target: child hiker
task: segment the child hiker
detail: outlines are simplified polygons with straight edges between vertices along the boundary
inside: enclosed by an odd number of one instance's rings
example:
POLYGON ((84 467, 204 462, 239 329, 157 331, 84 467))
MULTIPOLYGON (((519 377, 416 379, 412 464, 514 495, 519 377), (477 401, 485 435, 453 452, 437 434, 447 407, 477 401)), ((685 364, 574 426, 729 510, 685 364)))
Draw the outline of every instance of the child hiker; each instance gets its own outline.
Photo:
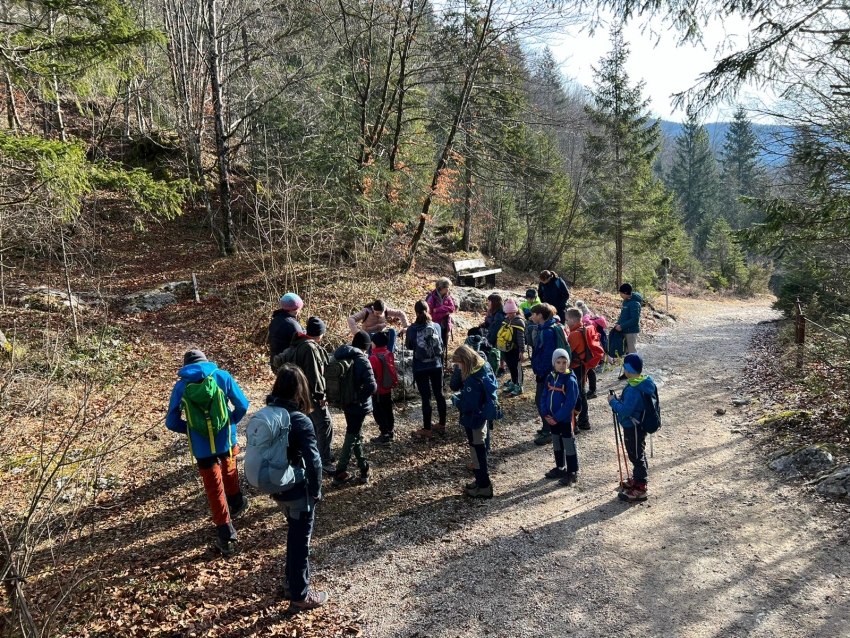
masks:
POLYGON ((419 300, 414 305, 416 317, 414 323, 407 329, 406 346, 413 354, 412 370, 415 382, 421 397, 422 404, 423 428, 412 432, 411 437, 426 440, 433 438, 435 432, 441 435, 445 434, 447 411, 447 404, 443 393, 442 336, 440 326, 431 320, 426 302, 419 300), (431 402, 432 394, 437 406, 438 416, 438 423, 432 423, 432 409, 431 402))
POLYGON ((333 478, 333 487, 339 487, 354 480, 354 475, 346 471, 353 451, 360 471, 359 484, 368 484, 371 477, 370 466, 366 460, 362 442, 362 429, 366 418, 373 410, 372 395, 377 391, 377 386, 371 365, 365 353, 371 346, 370 334, 360 329, 354 336, 351 345, 342 345, 333 352, 333 358, 337 360, 348 360, 352 362, 351 368, 346 374, 353 375, 354 395, 356 399, 342 407, 346 423, 345 439, 339 456, 336 472, 333 478))
POLYGON ((489 362, 494 371, 497 375, 501 376, 504 372, 503 363, 500 352, 497 347, 497 334, 502 325, 505 320, 505 315, 503 298, 498 293, 493 293, 487 297, 487 310, 484 322, 481 326, 481 334, 486 337, 488 343, 491 348, 489 355, 489 362))
POLYGON ((575 376, 570 369, 570 353, 563 349, 556 349, 552 356, 552 372, 547 376, 539 408, 545 422, 550 425, 556 466, 545 474, 546 479, 558 479, 561 485, 568 486, 577 480, 578 460, 573 429, 573 420, 580 389, 575 376))
MULTIPOLYGON (((591 310, 582 300, 576 300, 576 306, 582 313, 582 324, 593 326, 596 330, 600 338, 600 344, 605 352, 607 352, 607 335, 606 330, 608 326, 607 321, 604 316, 598 315, 591 310)), ((588 389, 587 396, 588 400, 597 398, 597 368, 587 370, 588 389)), ((608 359, 607 355, 603 355, 603 360, 608 359)))
POLYGON ((504 392, 517 397, 523 393, 523 387, 520 378, 520 365, 524 355, 525 347, 525 322, 518 314, 518 308, 514 299, 508 297, 504 307, 506 318, 497 332, 496 343, 509 370, 511 379, 505 385, 504 392))
POLYGON ((645 406, 642 394, 655 394, 656 388, 653 380, 650 376, 642 374, 643 360, 639 354, 633 353, 626 356, 623 363, 624 374, 628 380, 619 400, 613 393, 609 397, 609 404, 616 415, 623 430, 624 443, 629 460, 633 466, 632 478, 624 483, 618 497, 627 503, 647 500, 647 474, 648 466, 645 451, 646 432, 635 424, 643 415, 645 406))
POLYGON ((394 356, 395 355, 387 350, 388 338, 386 332, 377 332, 372 337, 372 352, 369 359, 375 377, 377 388, 376 393, 373 397, 373 415, 380 432, 379 436, 372 438, 372 442, 378 445, 388 445, 394 440, 394 420, 392 390, 398 383, 398 378, 394 356))
POLYGON ((465 486, 465 493, 472 498, 493 498, 493 489, 489 474, 488 465, 490 434, 489 418, 495 418, 496 409, 495 398, 497 383, 491 367, 476 352, 466 345, 462 345, 454 353, 452 357, 454 368, 449 387, 456 393, 452 398, 452 402, 460 412, 460 423, 464 428, 470 447, 475 481, 465 486))
POLYGON ((197 463, 217 531, 216 547, 224 557, 235 553, 236 533, 230 521, 249 508, 249 499, 241 493, 236 460, 239 450, 237 442, 237 425, 247 412, 249 402, 229 373, 220 369, 199 350, 190 350, 183 355, 183 366, 178 372, 178 380, 173 389, 166 418, 166 427, 173 432, 188 434, 189 448, 197 463), (231 411, 228 407, 228 402, 234 406, 231 411))

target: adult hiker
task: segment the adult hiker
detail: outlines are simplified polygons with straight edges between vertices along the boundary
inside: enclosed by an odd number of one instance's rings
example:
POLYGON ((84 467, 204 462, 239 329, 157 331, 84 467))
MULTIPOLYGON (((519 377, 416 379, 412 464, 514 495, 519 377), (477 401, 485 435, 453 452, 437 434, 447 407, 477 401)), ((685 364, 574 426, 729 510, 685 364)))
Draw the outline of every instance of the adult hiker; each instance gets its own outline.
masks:
POLYGON ((352 451, 355 457, 360 472, 357 479, 360 484, 369 484, 371 477, 371 470, 364 453, 362 438, 362 430, 366 417, 373 412, 372 395, 378 390, 372 367, 366 354, 372 344, 368 332, 360 330, 353 337, 351 345, 342 345, 334 351, 333 357, 326 368, 326 380, 334 367, 339 367, 342 374, 338 377, 341 385, 340 396, 345 397, 342 407, 346 423, 346 432, 333 481, 334 487, 340 487, 355 480, 355 476, 347 471, 352 451))
POLYGON ((548 270, 540 271, 539 278, 540 283, 538 289, 540 299, 542 303, 550 304, 554 307, 562 325, 565 324, 565 315, 567 303, 570 297, 570 290, 566 283, 557 273, 548 270))
POLYGON ((268 332, 269 362, 273 372, 277 372, 274 366, 274 358, 291 345, 292 338, 298 333, 304 333, 304 329, 297 319, 304 305, 303 301, 297 294, 289 292, 280 298, 280 308, 273 312, 268 332))
POLYGON ((622 333, 625 339, 627 354, 636 353, 637 336, 640 331, 640 322, 642 297, 640 293, 633 291, 633 287, 630 283, 626 282, 619 287, 619 292, 622 299, 622 308, 616 324, 612 329, 622 333))
POLYGON ((426 297, 426 302, 429 308, 431 319, 440 326, 443 345, 443 364, 447 366, 447 355, 449 338, 453 330, 453 323, 451 315, 456 311, 456 306, 454 301, 450 294, 451 282, 447 277, 440 277, 435 284, 435 288, 426 297))
POLYGON ((579 394, 576 408, 579 412, 576 419, 577 427, 582 430, 590 430, 587 397, 586 380, 589 371, 595 369, 604 354, 599 341, 599 336, 594 325, 583 325, 581 311, 576 308, 569 308, 566 313, 566 322, 569 332, 568 340, 571 352, 570 368, 575 375, 579 390, 579 394))
MULTIPOLYGON (((284 363, 279 371, 265 406, 253 416, 248 426, 249 437, 253 426, 263 426, 270 431, 282 433, 288 427, 285 441, 271 441, 266 450, 258 449, 258 454, 251 457, 259 463, 255 469, 260 470, 263 460, 261 455, 276 452, 283 458, 267 459, 268 469, 290 466, 293 475, 285 488, 270 495, 287 519, 286 559, 284 571, 285 579, 280 593, 290 601, 290 606, 296 610, 316 608, 325 605, 329 597, 326 592, 309 591, 310 564, 309 559, 311 538, 315 519, 316 504, 321 501, 322 464, 312 423, 308 416, 312 408, 311 393, 307 379, 301 369, 290 363, 284 363)), ((258 470, 257 477, 263 476, 258 470)))
POLYGON ((310 317, 307 321, 306 333, 299 332, 293 338, 291 344, 275 361, 282 363, 294 363, 305 375, 310 393, 312 410, 308 414, 314 428, 324 472, 329 475, 334 473, 336 460, 331 451, 334 434, 333 425, 326 398, 326 381, 324 375, 324 370, 329 358, 325 350, 320 346, 326 331, 326 324, 319 317, 310 317))
POLYGON ((247 412, 249 402, 231 375, 208 360, 201 350, 189 350, 184 354, 183 365, 178 372, 178 377, 171 394, 165 425, 171 431, 188 435, 189 448, 197 463, 217 531, 216 547, 225 557, 234 554, 237 537, 231 521, 249 508, 249 499, 241 493, 236 460, 239 450, 237 442, 237 425, 247 412))
POLYGON ((413 354, 412 370, 414 379, 422 401, 423 428, 412 432, 413 438, 430 439, 436 433, 444 435, 447 417, 447 405, 443 392, 442 382, 443 372, 442 357, 443 347, 440 326, 431 320, 426 303, 420 300, 415 305, 416 320, 408 329, 406 339, 406 346, 413 354), (431 401, 432 393, 437 405, 439 423, 432 423, 432 410, 431 401))
POLYGON ((408 326, 408 319, 404 312, 396 309, 388 308, 383 300, 378 298, 347 319, 352 337, 361 329, 371 336, 378 332, 387 331, 388 343, 387 348, 389 352, 395 352, 395 345, 398 333, 394 328, 388 328, 388 321, 392 320, 400 322, 401 332, 405 331, 408 326))

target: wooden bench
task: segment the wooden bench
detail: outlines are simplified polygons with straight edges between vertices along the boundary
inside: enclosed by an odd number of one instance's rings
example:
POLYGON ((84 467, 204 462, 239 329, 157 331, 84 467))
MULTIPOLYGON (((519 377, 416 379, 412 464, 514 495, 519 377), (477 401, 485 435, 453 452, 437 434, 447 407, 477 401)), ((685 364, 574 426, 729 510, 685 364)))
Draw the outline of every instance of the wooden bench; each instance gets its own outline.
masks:
POLYGON ((496 282, 496 275, 502 272, 501 268, 486 269, 486 265, 484 259, 470 259, 452 262, 457 276, 457 281, 458 285, 463 285, 472 287, 476 286, 476 280, 484 280, 488 286, 495 286, 496 282))

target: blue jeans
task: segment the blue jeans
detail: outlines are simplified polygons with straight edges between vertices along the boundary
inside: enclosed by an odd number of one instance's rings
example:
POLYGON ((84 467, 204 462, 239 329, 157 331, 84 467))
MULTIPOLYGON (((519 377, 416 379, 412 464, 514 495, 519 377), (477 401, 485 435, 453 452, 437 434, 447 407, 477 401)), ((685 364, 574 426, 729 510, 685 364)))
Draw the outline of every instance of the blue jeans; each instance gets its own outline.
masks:
POLYGON ((285 574, 286 581, 289 586, 291 601, 302 602, 306 597, 309 590, 309 577, 310 567, 309 563, 310 543, 313 529, 315 513, 315 500, 309 495, 291 501, 279 500, 272 495, 273 499, 285 515, 288 523, 285 574))
MULTIPOLYGON (((395 353, 395 346, 397 338, 398 332, 393 328, 388 328, 384 331, 387 336, 388 340, 387 349, 389 353, 395 353)), ((373 336, 378 333, 370 333, 370 337, 374 337, 373 336)))

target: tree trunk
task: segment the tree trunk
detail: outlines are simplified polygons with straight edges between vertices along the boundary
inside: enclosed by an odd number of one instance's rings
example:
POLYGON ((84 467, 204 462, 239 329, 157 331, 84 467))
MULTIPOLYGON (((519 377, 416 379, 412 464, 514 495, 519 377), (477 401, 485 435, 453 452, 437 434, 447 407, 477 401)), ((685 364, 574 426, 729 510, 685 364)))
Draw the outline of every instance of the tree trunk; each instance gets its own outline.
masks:
POLYGON ((468 252, 470 250, 471 242, 472 212, 472 202, 473 160, 470 152, 466 158, 465 177, 464 214, 463 236, 462 245, 463 250, 468 252))
POLYGON ((615 276, 617 289, 623 282, 623 240, 622 213, 618 213, 618 218, 616 224, 615 234, 616 252, 615 263, 616 261, 616 272, 615 276))
POLYGON ((219 176, 219 190, 220 196, 219 207, 223 241, 221 249, 223 255, 234 254, 236 250, 234 238, 230 183, 229 179, 228 146, 225 132, 223 100, 219 66, 219 39, 217 29, 217 13, 216 0, 208 0, 209 53, 209 69, 213 102, 216 143, 217 165, 219 176))
POLYGON ((13 133, 17 133, 21 128, 21 124, 14 95, 14 86, 8 71, 4 70, 4 81, 7 94, 6 97, 7 119, 9 128, 13 133))

